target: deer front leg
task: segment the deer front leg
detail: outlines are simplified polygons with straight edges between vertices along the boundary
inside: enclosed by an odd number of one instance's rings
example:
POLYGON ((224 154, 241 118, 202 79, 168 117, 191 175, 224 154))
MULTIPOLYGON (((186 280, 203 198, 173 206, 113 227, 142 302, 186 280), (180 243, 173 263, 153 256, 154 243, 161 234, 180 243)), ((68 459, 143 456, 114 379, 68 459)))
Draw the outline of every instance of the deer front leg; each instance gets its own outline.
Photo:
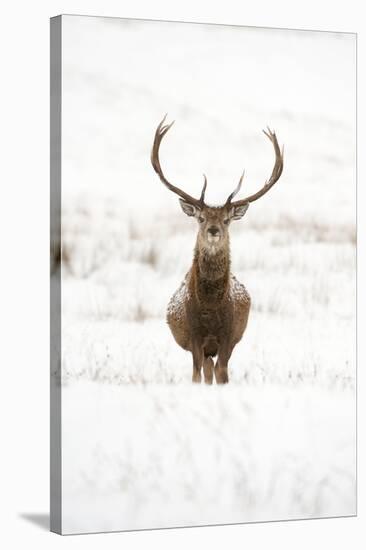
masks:
POLYGON ((232 348, 221 347, 218 352, 218 358, 214 370, 216 382, 218 384, 224 384, 229 382, 228 373, 228 363, 231 356, 232 348))
POLYGON ((216 383, 219 384, 224 384, 229 382, 228 373, 228 368, 226 364, 226 366, 220 365, 218 363, 215 366, 215 375, 216 383))
POLYGON ((192 382, 197 383, 201 383, 201 371, 204 357, 203 356, 203 346, 198 344, 194 344, 192 352, 193 362, 193 367, 192 382))

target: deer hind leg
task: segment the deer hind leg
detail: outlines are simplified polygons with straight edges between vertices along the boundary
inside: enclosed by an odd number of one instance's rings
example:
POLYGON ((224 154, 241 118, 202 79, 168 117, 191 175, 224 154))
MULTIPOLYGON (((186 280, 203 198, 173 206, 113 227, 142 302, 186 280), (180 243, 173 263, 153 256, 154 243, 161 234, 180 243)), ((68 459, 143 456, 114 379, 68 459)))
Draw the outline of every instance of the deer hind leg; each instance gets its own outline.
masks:
POLYGON ((203 368, 204 376, 204 380, 206 384, 210 384, 211 385, 213 381, 214 362, 212 358, 213 357, 207 356, 209 357, 204 357, 203 368))

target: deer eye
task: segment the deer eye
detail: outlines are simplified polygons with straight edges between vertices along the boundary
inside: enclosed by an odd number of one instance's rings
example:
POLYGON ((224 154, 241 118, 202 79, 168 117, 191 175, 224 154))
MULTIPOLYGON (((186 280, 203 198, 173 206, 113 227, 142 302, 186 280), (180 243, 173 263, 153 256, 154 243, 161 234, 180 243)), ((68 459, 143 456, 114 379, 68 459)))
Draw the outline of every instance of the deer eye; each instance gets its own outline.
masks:
POLYGON ((203 223, 204 222, 204 218, 200 216, 198 219, 199 223, 203 223))

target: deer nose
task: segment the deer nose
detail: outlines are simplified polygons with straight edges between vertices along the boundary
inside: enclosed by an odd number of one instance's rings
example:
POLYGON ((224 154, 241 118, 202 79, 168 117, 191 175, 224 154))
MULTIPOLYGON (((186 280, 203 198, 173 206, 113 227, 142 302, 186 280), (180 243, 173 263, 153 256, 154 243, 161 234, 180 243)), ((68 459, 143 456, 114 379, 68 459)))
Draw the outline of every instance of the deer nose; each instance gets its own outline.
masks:
POLYGON ((213 236, 216 236, 219 232, 219 228, 216 226, 212 226, 208 228, 208 232, 213 236))

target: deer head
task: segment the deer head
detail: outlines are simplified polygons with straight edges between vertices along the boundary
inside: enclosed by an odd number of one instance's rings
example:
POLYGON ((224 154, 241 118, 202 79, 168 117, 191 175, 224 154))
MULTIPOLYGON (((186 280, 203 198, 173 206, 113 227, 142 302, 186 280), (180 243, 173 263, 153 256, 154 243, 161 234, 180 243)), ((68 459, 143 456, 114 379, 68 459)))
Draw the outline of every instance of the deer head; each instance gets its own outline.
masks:
POLYGON ((158 126, 155 135, 151 156, 152 166, 164 185, 180 197, 179 199, 183 212, 189 216, 195 217, 199 225, 198 242, 213 254, 228 242, 228 228, 232 221, 241 219, 247 211, 250 203, 255 201, 264 195, 276 182, 280 178, 283 168, 283 147, 280 151, 275 132, 271 132, 269 128, 264 133, 272 143, 275 151, 275 164, 271 175, 260 190, 255 193, 237 201, 232 200, 240 190, 244 177, 244 171, 241 176, 237 186, 227 199, 223 206, 208 206, 204 201, 207 184, 206 175, 199 200, 194 198, 169 182, 165 177, 161 168, 159 156, 159 150, 162 139, 174 123, 165 124, 166 115, 158 126))

